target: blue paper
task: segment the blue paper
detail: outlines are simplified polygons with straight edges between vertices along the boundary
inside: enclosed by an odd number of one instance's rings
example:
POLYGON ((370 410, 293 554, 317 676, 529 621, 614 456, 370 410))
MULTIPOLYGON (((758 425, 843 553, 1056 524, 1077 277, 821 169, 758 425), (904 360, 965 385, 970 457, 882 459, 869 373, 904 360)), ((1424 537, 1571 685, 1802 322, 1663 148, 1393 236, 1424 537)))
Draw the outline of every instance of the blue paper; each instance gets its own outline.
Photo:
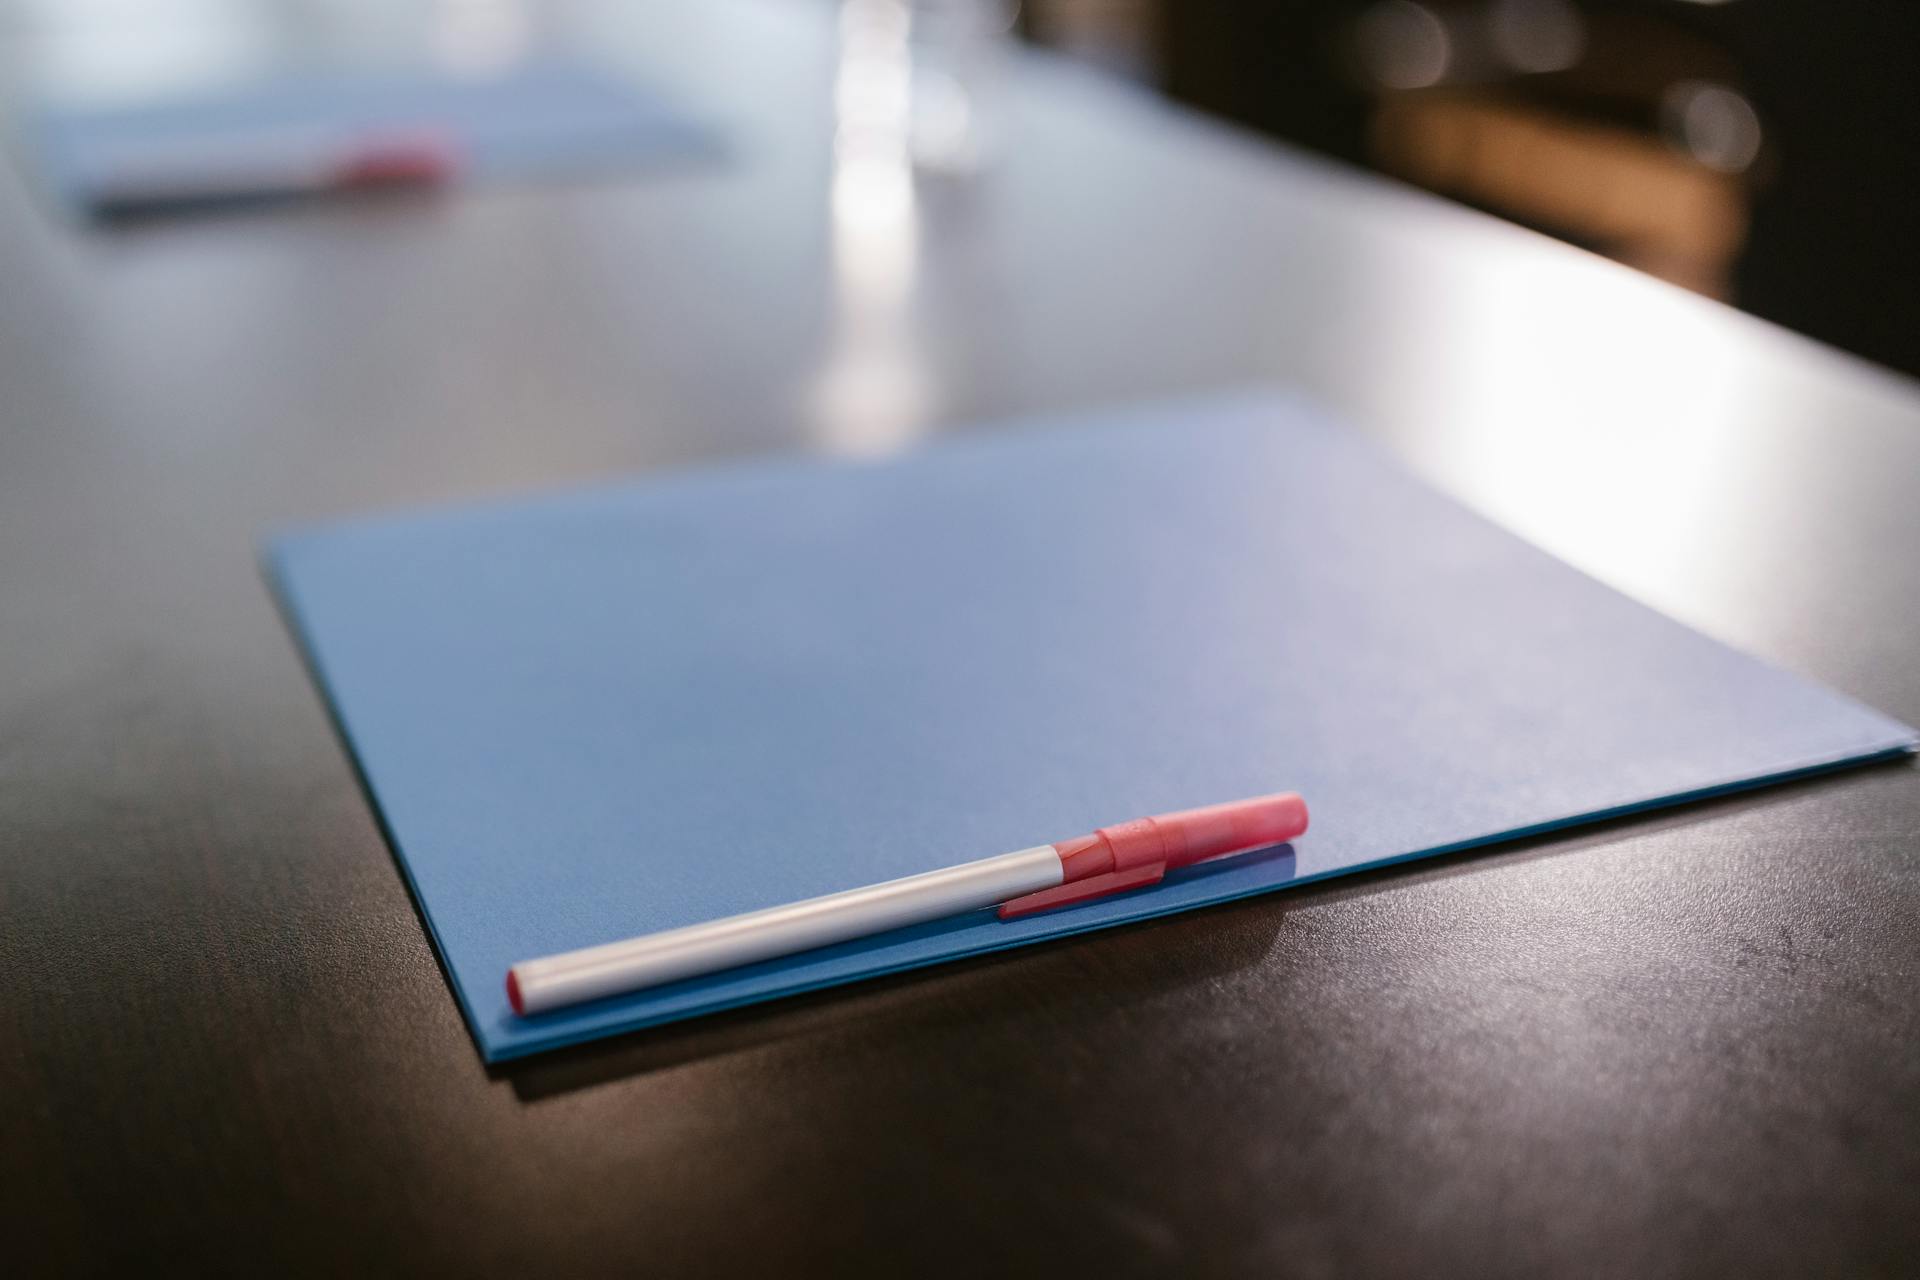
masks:
POLYGON ((1747 658, 1613 592, 1427 489, 1366 443, 1285 398, 1249 393, 975 434, 881 465, 786 459, 645 479, 630 486, 347 524, 278 541, 270 566, 366 778, 481 1049, 490 1061, 796 992, 1205 905, 1342 873, 1909 751, 1914 731, 1832 692, 1747 658), (502 983, 512 962, 888 879, 1058 838, 1131 817, 1291 788, 1308 797, 1314 825, 1294 846, 1189 869, 1158 887, 1006 924, 983 912, 525 1020, 510 1013, 502 983))
POLYGON ((252 149, 276 143, 293 152, 317 138, 426 131, 449 138, 460 153, 463 177, 484 181, 579 173, 713 152, 719 141, 707 127, 648 90, 586 65, 552 56, 473 76, 428 70, 305 72, 265 79, 193 97, 106 108, 50 108, 40 113, 34 131, 40 160, 50 184, 67 200, 83 210, 130 164, 144 172, 151 157, 239 145, 252 149))

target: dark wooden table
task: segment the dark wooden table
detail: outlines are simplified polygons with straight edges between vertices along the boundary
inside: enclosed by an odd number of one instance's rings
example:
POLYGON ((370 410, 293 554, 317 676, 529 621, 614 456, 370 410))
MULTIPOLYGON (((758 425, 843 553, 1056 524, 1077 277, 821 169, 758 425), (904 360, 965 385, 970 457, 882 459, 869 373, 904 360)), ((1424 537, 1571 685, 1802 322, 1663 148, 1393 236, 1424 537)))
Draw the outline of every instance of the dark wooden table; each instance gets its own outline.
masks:
MULTIPOLYGON (((733 161, 649 178, 182 221, 97 235, 50 221, 22 185, 0 186, 0 1219, 12 1274, 162 1267, 271 1273, 999 1274, 1848 1275, 1920 1272, 1920 777, 1895 764, 729 1014, 491 1071, 481 1066, 355 777, 254 568, 257 535, 279 524, 369 508, 545 487, 708 457, 771 450, 883 451, 991 415, 1267 379, 1306 388, 1438 484, 1569 560, 1687 622, 1912 721, 1920 718, 1920 393, 1908 382, 1538 238, 1169 111, 1141 95, 1035 61, 1011 69, 999 163, 973 182, 898 183, 832 159, 833 31, 818 8, 701 3, 642 12, 580 4, 534 24, 675 87, 729 123, 733 161)), ((147 53, 184 77, 351 35, 310 18, 233 35, 184 23, 147 53)), ((16 88, 96 66, 15 14, 6 64, 16 88)), ((379 41, 427 40, 419 17, 379 19, 379 41)))

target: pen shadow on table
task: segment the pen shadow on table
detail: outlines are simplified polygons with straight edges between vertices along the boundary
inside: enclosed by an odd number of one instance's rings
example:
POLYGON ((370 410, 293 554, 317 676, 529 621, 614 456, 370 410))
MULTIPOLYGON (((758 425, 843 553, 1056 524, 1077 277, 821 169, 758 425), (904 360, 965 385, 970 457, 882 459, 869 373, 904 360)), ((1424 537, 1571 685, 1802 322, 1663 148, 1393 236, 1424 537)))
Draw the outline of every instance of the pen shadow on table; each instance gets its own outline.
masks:
MULTIPOLYGON (((1277 915, 1254 914, 1205 948, 1183 948, 1178 961, 1151 970, 1110 964, 1062 939, 947 962, 738 1008, 488 1067, 489 1077, 507 1082, 520 1102, 535 1102, 623 1079, 796 1042, 911 1041, 926 1033, 1003 1018, 1009 1008, 1032 1007, 1046 991, 1085 981, 1094 967, 1109 981, 1117 968, 1124 968, 1127 1001, 1153 998, 1257 965, 1270 949, 1281 922, 1277 915)), ((1176 920, 1163 917, 1119 929, 1144 946, 1176 920)))
MULTIPOLYGON (((507 1083, 521 1102, 533 1103, 608 1083, 789 1042, 854 1036, 905 1039, 937 1027, 1003 1018, 1010 1007, 1032 1007, 1050 991, 1095 978, 1127 1005, 1149 1001, 1255 967, 1269 957, 1293 910, 1359 898, 1641 838, 1735 812, 1792 803, 1836 783, 1833 777, 1809 777, 1660 810, 1614 817, 1575 829, 1523 837, 1179 913, 1040 942, 652 1028, 486 1068, 490 1078, 507 1083)), ((1912 756, 1852 770, 1861 779, 1915 767, 1912 756)))
MULTIPOLYGON (((1247 914, 1248 925, 1211 934, 1203 947, 1179 947, 1174 940, 1154 941, 1157 930, 1181 923, 1182 916, 1163 916, 1093 931, 1098 934, 1120 934, 1153 952, 1153 963, 1113 963, 1110 953, 1086 952, 1069 944, 1094 935, 1087 933, 1034 942, 858 980, 538 1054, 527 1059, 490 1065, 489 1076, 508 1081, 522 1101, 532 1101, 585 1087, 813 1035, 881 1035, 898 1039, 925 1028, 1001 1016, 1012 1001, 1030 1004, 1043 993, 1093 981, 1109 986, 1122 978, 1129 999, 1147 999, 1252 967, 1270 951, 1281 920, 1272 912, 1247 914)), ((1204 878, 1250 859, 1292 862, 1292 846, 1280 846, 1184 870, 1180 879, 1204 878)), ((969 917, 919 927, 935 932, 978 927, 969 917)))

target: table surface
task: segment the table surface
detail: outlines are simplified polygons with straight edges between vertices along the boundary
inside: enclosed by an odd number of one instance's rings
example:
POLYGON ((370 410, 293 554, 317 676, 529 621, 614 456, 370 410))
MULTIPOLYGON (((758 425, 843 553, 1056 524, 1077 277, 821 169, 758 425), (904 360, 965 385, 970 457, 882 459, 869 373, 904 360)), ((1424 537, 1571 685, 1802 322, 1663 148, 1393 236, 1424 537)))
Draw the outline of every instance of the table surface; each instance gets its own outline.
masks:
MULTIPOLYGON (((535 489, 710 457, 797 449, 874 454, 992 416, 1267 380, 1306 389, 1439 486, 1584 569, 1697 627, 1911 721, 1920 720, 1920 393, 1900 378, 1540 238, 1173 111, 1140 93, 1027 56, 1007 68, 996 162, 976 178, 918 183, 832 148, 836 39, 819 6, 723 3, 650 8, 579 3, 537 13, 518 34, 591 46, 723 120, 732 158, 641 177, 85 231, 48 217, 26 182, 0 182, 0 1221, 33 1270, 200 1263, 283 1271, 830 1272, 856 1258, 904 1274, 1049 1268, 1100 1273, 1852 1274, 1920 1271, 1920 776, 1891 764, 724 1015, 490 1071, 481 1065, 349 763, 254 567, 261 530, 369 508, 535 489)), ((216 5, 129 54, 138 32, 54 29, 21 10, 0 21, 10 86, 40 93, 233 74, 293 50, 494 49, 441 10, 359 6, 323 22, 306 6, 250 27, 216 5)))

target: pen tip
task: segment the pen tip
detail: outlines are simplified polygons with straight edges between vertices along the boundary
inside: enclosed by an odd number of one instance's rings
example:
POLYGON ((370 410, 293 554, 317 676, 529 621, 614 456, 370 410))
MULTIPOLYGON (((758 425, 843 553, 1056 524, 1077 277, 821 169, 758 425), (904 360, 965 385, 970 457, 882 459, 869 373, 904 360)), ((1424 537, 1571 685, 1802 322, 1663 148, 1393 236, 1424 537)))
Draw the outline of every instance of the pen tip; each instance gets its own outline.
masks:
POLYGON ((516 974, 510 969, 506 978, 506 989, 511 1008, 516 1015, 524 1015, 524 1009, 522 997, 516 974))

